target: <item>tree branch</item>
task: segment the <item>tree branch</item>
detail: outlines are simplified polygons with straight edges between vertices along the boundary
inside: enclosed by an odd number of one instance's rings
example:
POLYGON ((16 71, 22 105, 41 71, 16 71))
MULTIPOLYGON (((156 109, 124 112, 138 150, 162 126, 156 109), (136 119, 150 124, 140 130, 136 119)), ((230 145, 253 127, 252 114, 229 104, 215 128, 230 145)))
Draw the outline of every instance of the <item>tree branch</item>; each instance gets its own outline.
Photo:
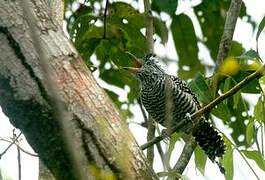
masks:
MULTIPOLYGON (((152 14, 150 1, 148 0, 144 0, 144 6, 145 18, 146 36, 146 45, 148 49, 148 53, 152 53, 154 48, 153 37, 153 19, 152 14)), ((150 118, 150 114, 147 120, 147 126, 148 130, 147 135, 147 141, 148 141, 152 140, 155 136, 155 130, 156 128, 151 117, 150 118)), ((149 147, 147 150, 147 159, 151 167, 152 167, 154 158, 154 147, 149 147)))
POLYGON ((228 10, 226 19, 224 27, 223 36, 222 34, 221 41, 219 47, 216 63, 217 63, 217 67, 221 64, 223 60, 227 55, 230 49, 235 28, 238 16, 239 15, 242 2, 242 0, 232 0, 230 4, 229 10, 228 10))
POLYGON ((153 35, 154 30, 153 29, 153 20, 151 8, 150 1, 148 0, 144 0, 144 5, 145 19, 146 35, 148 51, 150 53, 154 52, 153 51, 154 46, 153 35))
MULTIPOLYGON (((265 64, 258 69, 258 70, 251 74, 241 81, 236 85, 228 91, 222 95, 213 100, 213 101, 202 108, 191 115, 191 118, 195 124, 199 122, 200 118, 204 113, 209 111, 224 100, 229 97, 233 95, 241 89, 251 81, 259 77, 262 72, 264 72, 265 68, 265 64)), ((148 143, 142 145, 141 148, 143 150, 159 142, 165 138, 169 136, 183 127, 188 123, 186 120, 182 120, 171 130, 169 130, 164 133, 162 133, 162 135, 156 137, 150 141, 146 142, 148 143)))
POLYGON ((190 137, 187 141, 178 160, 174 167, 173 166, 173 171, 175 171, 180 174, 182 174, 188 164, 193 153, 197 145, 197 144, 193 137, 191 135, 190 137))

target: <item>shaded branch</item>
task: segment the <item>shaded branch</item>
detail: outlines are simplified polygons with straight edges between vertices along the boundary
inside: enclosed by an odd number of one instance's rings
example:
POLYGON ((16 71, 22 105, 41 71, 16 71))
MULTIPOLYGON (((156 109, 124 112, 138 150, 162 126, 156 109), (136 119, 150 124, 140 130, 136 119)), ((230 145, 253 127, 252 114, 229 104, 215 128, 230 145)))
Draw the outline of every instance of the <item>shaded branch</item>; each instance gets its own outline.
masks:
POLYGON ((153 34, 154 30, 153 29, 153 18, 152 16, 151 5, 149 0, 144 0, 144 4, 145 20, 146 34, 147 44, 148 52, 151 53, 153 52, 154 47, 153 34))
POLYGON ((182 174, 188 164, 193 153, 197 145, 197 144, 193 137, 191 135, 190 137, 186 143, 179 158, 177 162, 173 168, 173 171, 175 171, 180 174, 182 174))
POLYGON ((232 40, 236 24, 238 16, 239 15, 242 2, 242 0, 232 0, 230 4, 229 10, 228 10, 223 33, 221 39, 221 43, 220 41, 219 48, 216 63, 217 63, 217 67, 222 63, 223 59, 227 57, 229 51, 232 43, 232 40))
MULTIPOLYGON (((148 49, 148 53, 152 53, 154 48, 153 37, 153 19, 152 14, 150 1, 148 0, 144 0, 144 7, 145 19, 146 35, 145 33, 146 39, 146 45, 148 49)), ((147 135, 147 141, 148 141, 152 140, 155 136, 155 130, 156 128, 151 117, 149 116, 147 120, 144 121, 147 121, 147 126, 148 130, 147 135)), ((154 156, 154 147, 149 147, 147 150, 147 159, 151 167, 153 166, 154 156)))
MULTIPOLYGON (((217 105, 227 98, 233 95, 241 89, 251 81, 259 77, 260 77, 260 75, 265 69, 265 64, 258 69, 258 70, 251 74, 241 81, 236 85, 228 91, 222 95, 213 100, 213 101, 202 108, 191 115, 191 119, 192 119, 194 124, 197 124, 199 121, 201 116, 212 109, 217 105)), ((145 144, 142 145, 141 148, 143 150, 159 142, 165 138, 169 136, 183 127, 188 123, 190 123, 185 119, 181 121, 177 124, 176 125, 173 129, 165 131, 161 135, 156 137, 150 141, 145 144)))

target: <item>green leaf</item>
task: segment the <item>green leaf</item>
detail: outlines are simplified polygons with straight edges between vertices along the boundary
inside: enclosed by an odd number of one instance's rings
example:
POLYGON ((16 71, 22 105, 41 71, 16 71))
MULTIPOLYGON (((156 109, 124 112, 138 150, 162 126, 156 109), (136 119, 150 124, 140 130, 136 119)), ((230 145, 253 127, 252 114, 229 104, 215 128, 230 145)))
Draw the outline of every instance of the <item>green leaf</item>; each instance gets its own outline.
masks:
POLYGON ((195 159, 196 169, 197 167, 199 171, 204 175, 206 162, 207 162, 207 157, 202 149, 201 149, 198 145, 195 150, 195 159))
POLYGON ((164 44, 168 41, 168 30, 166 26, 165 22, 164 22, 160 19, 155 17, 154 16, 153 21, 155 32, 161 39, 161 43, 164 44))
POLYGON ((210 112, 214 115, 222 120, 226 123, 229 123, 231 119, 230 120, 231 116, 228 106, 227 108, 227 103, 223 102, 219 104, 210 112))
POLYGON ((172 16, 173 15, 174 15, 177 8, 178 2, 178 0, 153 0, 151 5, 152 9, 160 13, 162 11, 167 13, 172 16))
POLYGON ((208 48, 210 52, 212 59, 214 60, 216 59, 220 41, 222 35, 225 22, 225 15, 222 13, 227 12, 230 2, 231 1, 221 1, 203 0, 198 6, 194 7, 194 12, 197 17, 201 27, 204 38, 205 44, 208 48))
POLYGON ((169 164, 171 155, 173 150, 174 150, 175 144, 180 138, 181 137, 181 133, 173 133, 175 134, 171 135, 170 140, 167 151, 166 150, 165 156, 165 160, 167 164, 169 164))
POLYGON ((247 141, 248 145, 251 145, 253 143, 254 133, 255 128, 254 127, 254 120, 252 119, 250 119, 250 121, 247 126, 246 131, 246 143, 247 141))
POLYGON ((178 54, 179 59, 178 63, 179 67, 178 76, 184 79, 192 78, 195 75, 199 72, 203 72, 204 71, 204 67, 200 62, 198 59, 198 51, 197 40, 192 22, 190 18, 186 15, 182 14, 178 15, 174 15, 173 18, 171 25, 171 29, 176 50, 178 54))
POLYGON ((212 95, 210 90, 205 79, 202 75, 202 74, 199 73, 190 83, 189 81, 189 85, 191 88, 193 93, 196 94, 197 97, 200 102, 205 103, 209 103, 212 99, 212 95))
POLYGON ((262 169, 264 172, 265 170, 265 161, 262 156, 260 152, 258 151, 252 151, 242 150, 242 151, 247 158, 254 160, 261 170, 262 169))
POLYGON ((227 56, 227 57, 232 56, 234 57, 239 55, 243 53, 245 50, 242 46, 242 44, 236 41, 232 41, 231 47, 229 52, 227 56))
POLYGON ((236 58, 247 60, 250 60, 261 59, 258 53, 254 50, 250 50, 246 52, 245 52, 241 55, 236 58))
POLYGON ((256 37, 256 41, 257 41, 259 37, 265 26, 265 16, 264 16, 260 23, 258 27, 258 29, 256 37))
POLYGON ((226 171, 225 178, 226 176, 226 180, 232 180, 233 178, 234 173, 233 160, 233 150, 231 146, 229 146, 231 145, 227 146, 227 149, 225 154, 222 160, 222 163, 226 171))
POLYGON ((261 89, 264 95, 265 93, 265 76, 262 76, 259 80, 259 82, 261 89))
POLYGON ((233 95, 233 108, 236 109, 239 103, 241 98, 242 98, 241 95, 240 91, 237 92, 237 93, 233 95))
POLYGON ((265 114, 264 109, 264 102, 263 102, 261 97, 260 97, 257 103, 254 108, 254 115, 255 119, 259 121, 260 122, 265 122, 264 115, 265 117, 264 112, 265 114))

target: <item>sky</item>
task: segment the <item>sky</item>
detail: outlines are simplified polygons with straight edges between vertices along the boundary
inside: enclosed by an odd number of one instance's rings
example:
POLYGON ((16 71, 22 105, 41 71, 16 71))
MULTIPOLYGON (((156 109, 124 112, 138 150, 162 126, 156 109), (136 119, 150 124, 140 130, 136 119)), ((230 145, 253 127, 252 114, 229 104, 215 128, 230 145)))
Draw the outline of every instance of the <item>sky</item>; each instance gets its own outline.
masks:
MULTIPOLYGON (((246 50, 255 49, 256 45, 255 37, 256 31, 253 34, 251 25, 244 22, 244 20, 238 20, 233 40, 241 42, 246 50)), ((195 169, 194 161, 192 159, 183 174, 186 175, 192 179, 205 180, 210 179, 221 180, 225 179, 218 170, 217 166, 208 161, 206 167, 206 172, 205 176, 202 176, 199 171, 195 169)), ((4 176, 7 176, 14 180, 17 180, 17 151, 15 146, 12 146, 4 156, 0 159, 0 168, 4 176)), ((22 169, 22 180, 38 180, 38 158, 27 155, 28 154, 21 153, 22 169)), ((246 180, 255 179, 254 175, 246 165, 241 156, 239 156, 237 152, 234 152, 234 168, 236 169, 234 172, 234 179, 246 180)), ((245 4, 247 8, 247 12, 256 22, 260 22, 265 14, 265 7, 264 0, 244 0, 245 4)), ((166 56, 171 59, 176 59, 177 55, 175 51, 171 34, 165 48, 160 45, 155 45, 155 52, 161 56, 166 56)), ((8 118, 2 113, 0 108, 0 138, 10 139, 12 136, 12 131, 14 127, 10 124, 8 118)), ((142 144, 146 142, 146 129, 143 128, 135 123, 131 123, 129 126, 139 144, 142 144)), ((193 12, 188 8, 201 2, 199 0, 195 0, 191 3, 183 3, 183 1, 179 1, 177 13, 186 12, 192 19, 194 16, 193 12)), ((262 59, 265 59, 265 45, 264 47, 265 36, 264 31, 259 38, 259 50, 262 59)), ((99 84, 104 87, 113 88, 121 94, 120 100, 126 100, 126 90, 121 89, 108 86, 107 84, 99 80, 98 79, 99 84)), ((131 108, 135 115, 132 121, 138 122, 143 120, 138 105, 131 108)), ((182 142, 178 142, 174 151, 173 150, 174 157, 171 163, 174 164, 178 157, 181 151, 179 149, 183 147, 184 143, 182 142)), ((250 160, 248 160, 255 170, 261 179, 265 179, 265 173, 258 168, 255 163, 250 160)), ((22 135, 20 145, 29 152, 34 152, 28 144, 22 135)), ((167 72, 171 74, 175 73, 177 69, 176 63, 171 63, 167 68, 167 72)), ((200 54, 201 56, 206 57, 210 55, 206 48, 199 44, 200 54)), ((229 130, 224 125, 217 121, 216 122, 221 130, 228 134, 229 130)), ((4 151, 8 144, 0 140, 0 153, 4 151)), ((157 171, 162 171, 161 163, 155 163, 154 168, 157 171)), ((166 20, 168 25, 171 23, 168 16, 165 13, 162 18, 166 20)), ((254 106, 257 97, 248 97, 254 106)), ((142 1, 140 0, 138 4, 132 4, 136 7, 143 7, 142 1)), ((201 37, 201 32, 196 27, 196 23, 195 21, 196 34, 201 37)), ((159 162, 160 160, 157 155, 154 162, 159 162)), ((97 78, 98 76, 97 72, 93 75, 97 78)), ((125 0, 123 1, 131 2, 131 0, 125 0)), ((140 8, 140 12, 144 10, 140 8)), ((17 134, 20 132, 17 129, 17 134)))

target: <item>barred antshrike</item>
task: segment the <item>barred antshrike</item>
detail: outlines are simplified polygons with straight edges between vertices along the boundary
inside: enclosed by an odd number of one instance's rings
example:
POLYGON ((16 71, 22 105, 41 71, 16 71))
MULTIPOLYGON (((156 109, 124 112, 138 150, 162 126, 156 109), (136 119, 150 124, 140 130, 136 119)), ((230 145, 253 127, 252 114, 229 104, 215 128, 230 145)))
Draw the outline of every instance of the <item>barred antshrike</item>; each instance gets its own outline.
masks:
MULTIPOLYGON (((166 74, 157 63, 156 61, 155 55, 149 53, 144 59, 144 63, 139 66, 140 63, 138 61, 138 68, 124 68, 135 74, 137 78, 140 82, 141 89, 140 96, 142 102, 144 106, 147 111, 155 121, 159 123, 168 128, 171 128, 180 121, 187 119, 189 114, 192 114, 197 111, 200 107, 200 105, 196 97, 186 83, 177 77, 170 75, 166 74)), ((198 124, 188 123, 181 131, 193 135, 196 141, 206 153, 210 160, 217 163, 222 173, 224 173, 224 169, 215 158, 222 157, 225 151, 225 146, 224 142, 221 137, 218 133, 212 126, 205 117, 201 117, 201 119, 198 124)))

